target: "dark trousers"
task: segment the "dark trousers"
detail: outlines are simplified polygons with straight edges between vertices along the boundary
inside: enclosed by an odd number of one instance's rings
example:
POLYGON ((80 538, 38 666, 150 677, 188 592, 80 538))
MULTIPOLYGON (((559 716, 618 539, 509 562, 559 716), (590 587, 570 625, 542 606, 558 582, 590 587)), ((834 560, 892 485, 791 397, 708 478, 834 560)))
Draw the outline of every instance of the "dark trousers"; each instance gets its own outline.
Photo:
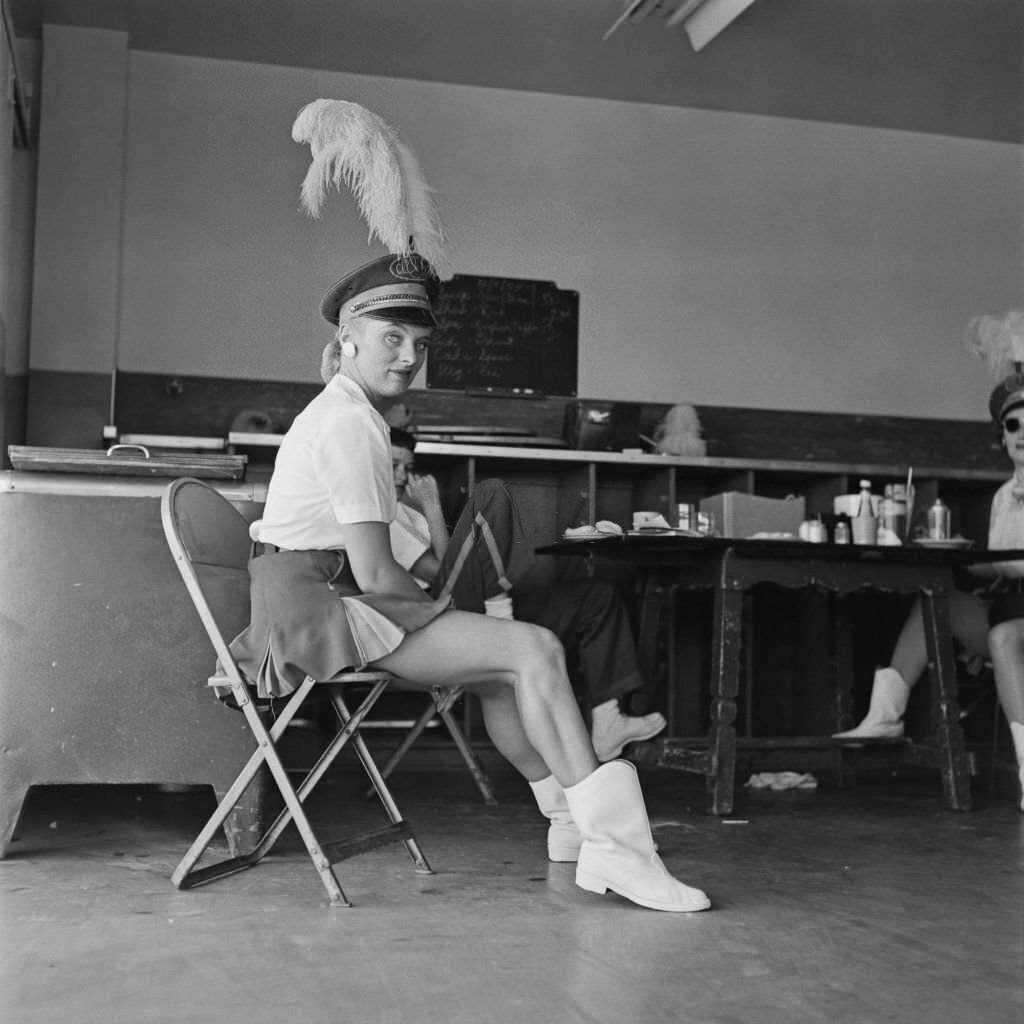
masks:
POLYGON ((557 635, 565 648, 567 665, 579 698, 592 707, 640 688, 644 682, 637 665, 635 641, 629 616, 618 590, 606 581, 587 579, 564 582, 525 592, 514 589, 534 560, 515 501, 505 484, 494 479, 480 482, 460 515, 431 591, 436 597, 451 595, 457 609, 483 613, 485 599, 511 593, 516 619, 548 628, 557 635))

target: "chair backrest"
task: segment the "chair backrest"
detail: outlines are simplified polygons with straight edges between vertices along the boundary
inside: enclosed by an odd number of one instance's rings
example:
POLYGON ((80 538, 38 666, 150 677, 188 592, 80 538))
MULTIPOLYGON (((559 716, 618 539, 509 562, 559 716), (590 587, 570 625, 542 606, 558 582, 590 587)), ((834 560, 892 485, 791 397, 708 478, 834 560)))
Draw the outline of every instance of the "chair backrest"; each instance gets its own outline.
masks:
POLYGON ((165 536, 176 565, 223 666, 227 668, 231 660, 226 645, 249 623, 250 607, 248 561, 252 551, 246 519, 216 490, 198 479, 182 478, 172 482, 162 495, 161 514, 165 536))

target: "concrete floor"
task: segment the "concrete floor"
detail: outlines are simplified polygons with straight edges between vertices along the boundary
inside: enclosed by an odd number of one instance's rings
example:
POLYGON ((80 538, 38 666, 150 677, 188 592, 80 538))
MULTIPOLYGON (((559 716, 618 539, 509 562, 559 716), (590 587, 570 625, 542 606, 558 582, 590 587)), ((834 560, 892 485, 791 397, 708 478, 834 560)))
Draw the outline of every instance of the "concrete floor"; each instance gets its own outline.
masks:
MULTIPOLYGON (((354 909, 331 909, 296 834, 287 832, 277 853, 254 869, 191 892, 176 892, 167 877, 213 806, 208 791, 167 792, 153 787, 38 787, 30 795, 9 857, 0 863, 4 942, 1 1004, 3 1024, 138 1024, 172 1022, 478 1024, 482 1022, 772 1024, 960 1022, 1003 1024, 1024 1020, 1024 819, 1004 797, 964 815, 940 810, 935 780, 917 775, 863 784, 854 789, 786 792, 742 791, 734 817, 723 821, 704 815, 701 779, 660 769, 641 770, 663 859, 680 877, 708 889, 715 907, 695 916, 661 914, 576 889, 571 866, 546 862, 543 824, 516 775, 496 772, 500 806, 485 808, 464 771, 429 765, 396 773, 393 789, 437 873, 418 877, 400 844, 374 851, 336 866, 354 909)), ((311 809, 316 822, 367 824, 381 820, 379 807, 363 802, 361 779, 350 766, 332 773, 311 809)))

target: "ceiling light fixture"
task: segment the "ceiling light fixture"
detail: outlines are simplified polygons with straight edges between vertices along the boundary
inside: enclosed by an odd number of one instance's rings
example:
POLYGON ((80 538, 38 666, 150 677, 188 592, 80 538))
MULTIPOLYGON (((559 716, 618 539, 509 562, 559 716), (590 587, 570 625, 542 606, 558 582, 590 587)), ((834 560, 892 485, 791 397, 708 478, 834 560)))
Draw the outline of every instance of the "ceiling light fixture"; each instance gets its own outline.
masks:
POLYGON ((651 14, 658 14, 666 17, 666 27, 672 29, 681 26, 686 32, 695 51, 699 51, 720 33, 745 10, 753 4, 756 0, 628 0, 622 13, 602 37, 605 41, 626 21, 639 21, 651 14))

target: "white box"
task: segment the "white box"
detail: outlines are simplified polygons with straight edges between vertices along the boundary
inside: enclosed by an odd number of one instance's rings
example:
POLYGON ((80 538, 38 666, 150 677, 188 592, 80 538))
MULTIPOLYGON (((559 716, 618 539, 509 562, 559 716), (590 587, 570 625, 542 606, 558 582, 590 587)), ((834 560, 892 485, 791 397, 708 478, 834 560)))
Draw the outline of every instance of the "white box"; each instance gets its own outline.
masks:
POLYGON ((768 498, 732 491, 711 496, 700 501, 700 510, 714 514, 716 530, 724 537, 745 538, 757 533, 791 533, 796 537, 800 525, 805 518, 805 500, 802 496, 780 499, 768 498))

